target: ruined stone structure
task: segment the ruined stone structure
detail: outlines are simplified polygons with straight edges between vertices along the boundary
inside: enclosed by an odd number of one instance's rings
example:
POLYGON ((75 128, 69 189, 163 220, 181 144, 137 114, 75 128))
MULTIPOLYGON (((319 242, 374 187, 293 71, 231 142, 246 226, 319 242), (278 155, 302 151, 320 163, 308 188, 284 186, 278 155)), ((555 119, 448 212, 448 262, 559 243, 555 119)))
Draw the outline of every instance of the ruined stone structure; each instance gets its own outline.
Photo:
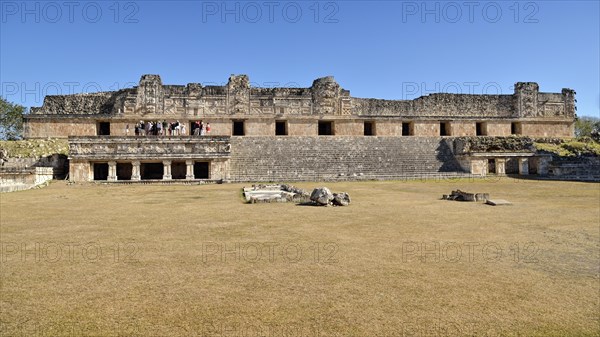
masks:
MULTIPOLYGON (((225 86, 204 86, 198 83, 183 85, 163 85, 158 75, 143 75, 137 87, 111 92, 46 97, 42 107, 33 109, 25 118, 25 138, 70 137, 70 179, 76 181, 104 180, 108 181, 170 179, 194 180, 198 179, 248 181, 281 179, 296 180, 331 179, 342 177, 394 178, 413 175, 470 173, 485 174, 489 169, 477 165, 476 154, 455 156, 454 144, 447 140, 464 136, 501 136, 522 135, 536 137, 572 137, 575 112, 575 92, 564 88, 561 93, 542 93, 536 83, 518 82, 512 95, 431 94, 412 100, 390 100, 355 98, 331 77, 316 79, 310 88, 253 88, 247 75, 231 76, 225 86), (134 125, 140 121, 178 121, 186 126, 188 135, 174 136, 133 136, 134 125), (197 120, 211 123, 211 131, 209 136, 188 136, 197 120)), ((529 162, 531 155, 520 154, 517 158, 529 162)))

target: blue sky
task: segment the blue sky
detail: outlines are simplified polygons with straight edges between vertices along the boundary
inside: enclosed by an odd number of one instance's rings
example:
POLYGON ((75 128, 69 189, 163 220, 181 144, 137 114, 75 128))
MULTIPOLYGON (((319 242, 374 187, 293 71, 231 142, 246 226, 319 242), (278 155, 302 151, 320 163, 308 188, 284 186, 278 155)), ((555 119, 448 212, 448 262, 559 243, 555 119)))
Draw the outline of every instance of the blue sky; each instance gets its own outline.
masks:
POLYGON ((2 1, 0 9, 0 94, 10 101, 27 106, 41 106, 45 94, 104 91, 135 85, 143 73, 160 74, 165 84, 185 84, 193 81, 208 84, 224 84, 230 74, 248 74, 254 86, 310 86, 315 78, 331 75, 354 96, 393 99, 411 99, 433 92, 511 94, 516 81, 536 81, 543 92, 559 92, 563 86, 577 90, 578 116, 600 116, 600 10, 598 1, 238 1, 2 1))

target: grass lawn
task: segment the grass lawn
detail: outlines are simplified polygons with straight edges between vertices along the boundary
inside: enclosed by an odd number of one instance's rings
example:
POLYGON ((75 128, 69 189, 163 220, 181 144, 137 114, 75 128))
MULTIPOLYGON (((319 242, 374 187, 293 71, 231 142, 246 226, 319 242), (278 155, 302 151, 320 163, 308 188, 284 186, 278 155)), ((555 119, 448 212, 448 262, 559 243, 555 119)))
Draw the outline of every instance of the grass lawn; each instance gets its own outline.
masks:
POLYGON ((447 336, 600 336, 600 184, 506 179, 496 180, 325 183, 302 183, 297 186, 309 189, 326 184, 333 192, 348 192, 353 200, 349 207, 310 207, 291 204, 243 204, 239 184, 194 186, 106 185, 70 185, 56 181, 47 188, 0 195, 1 280, 0 287, 0 336, 447 336), (438 200, 456 188, 467 191, 490 193, 491 198, 508 199, 514 205, 501 207, 438 200))

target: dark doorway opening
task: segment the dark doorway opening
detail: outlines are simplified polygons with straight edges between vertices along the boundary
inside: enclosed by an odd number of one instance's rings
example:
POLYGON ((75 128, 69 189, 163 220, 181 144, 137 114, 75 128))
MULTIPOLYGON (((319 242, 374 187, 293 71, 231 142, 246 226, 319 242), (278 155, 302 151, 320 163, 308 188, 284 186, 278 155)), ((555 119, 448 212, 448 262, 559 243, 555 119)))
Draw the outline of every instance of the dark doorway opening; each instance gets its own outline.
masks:
POLYGON ((195 179, 209 179, 209 162, 195 162, 194 165, 194 173, 195 179))
POLYGON ((186 175, 187 167, 185 162, 172 162, 171 167, 171 171, 172 179, 185 179, 186 175))
POLYGON ((374 136, 375 134, 375 127, 374 122, 366 121, 364 123, 364 136, 374 136))
POLYGON ((287 126, 287 122, 285 121, 276 121, 275 128, 275 134, 278 136, 284 136, 288 135, 287 126))
POLYGON ((403 123, 402 124, 402 136, 411 136, 412 134, 412 126, 410 122, 405 122, 403 123))
POLYGON ((244 121, 233 121, 233 131, 232 135, 235 136, 244 136, 245 134, 244 121))
POLYGON ((491 174, 495 174, 496 172, 495 163, 495 159, 488 159, 488 173, 491 174))
POLYGON ((94 180, 107 180, 108 177, 109 167, 108 163, 94 163, 93 166, 94 176, 94 180))
POLYGON ((441 122, 440 125, 440 136, 448 136, 450 135, 449 130, 450 132, 449 123, 445 122, 441 122))
POLYGON ((521 125, 522 124, 513 122, 512 124, 511 122, 511 134, 514 135, 520 135, 522 133, 521 130, 521 125))
POLYGON ((486 135, 485 124, 481 122, 477 122, 479 123, 476 123, 476 136, 484 136, 486 135))
POLYGON ((131 180, 132 172, 132 164, 130 163, 117 163, 116 169, 117 171, 117 176, 118 180, 131 180))
POLYGON ((163 178, 164 172, 164 168, 163 163, 141 163, 140 168, 141 179, 144 180, 162 180, 163 178))
POLYGON ((519 164, 518 159, 514 158, 509 158, 506 160, 505 167, 505 173, 508 174, 518 174, 519 172, 519 164))
POLYGON ((97 135, 100 136, 106 136, 110 135, 110 123, 108 122, 99 122, 97 125, 97 135))
POLYGON ((318 124, 318 135, 325 136, 335 135, 334 134, 333 122, 329 121, 319 121, 318 124))

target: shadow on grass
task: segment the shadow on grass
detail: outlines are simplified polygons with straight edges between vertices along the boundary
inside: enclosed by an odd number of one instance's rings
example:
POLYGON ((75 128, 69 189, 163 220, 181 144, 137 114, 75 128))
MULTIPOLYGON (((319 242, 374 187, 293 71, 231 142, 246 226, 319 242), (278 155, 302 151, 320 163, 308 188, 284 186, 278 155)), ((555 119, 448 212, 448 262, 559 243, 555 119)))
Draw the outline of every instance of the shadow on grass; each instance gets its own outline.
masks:
POLYGON ((311 201, 308 201, 304 202, 300 202, 296 203, 296 206, 304 206, 321 207, 327 207, 324 205, 319 205, 311 201))
POLYGON ((579 182, 592 183, 596 183, 600 182, 600 179, 579 179, 566 177, 564 178, 552 176, 527 175, 511 174, 507 174, 506 177, 508 177, 519 180, 538 181, 552 181, 579 182))

